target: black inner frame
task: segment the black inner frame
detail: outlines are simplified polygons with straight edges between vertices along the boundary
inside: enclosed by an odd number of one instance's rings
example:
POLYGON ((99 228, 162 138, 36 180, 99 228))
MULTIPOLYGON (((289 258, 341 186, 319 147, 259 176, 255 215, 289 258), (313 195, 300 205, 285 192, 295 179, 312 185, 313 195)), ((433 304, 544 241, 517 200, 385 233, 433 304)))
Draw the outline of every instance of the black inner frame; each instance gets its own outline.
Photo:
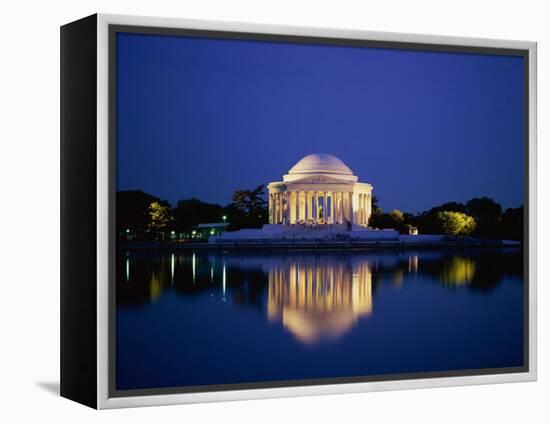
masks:
POLYGON ((159 27, 120 25, 109 24, 108 29, 108 117, 109 183, 109 236, 108 343, 108 397, 121 397, 189 393, 304 386, 417 379, 430 379, 446 377, 522 373, 529 372, 529 197, 529 50, 501 48, 370 40, 288 35, 261 33, 250 33, 159 27), (117 132, 116 103, 116 36, 118 32, 143 34, 273 42, 287 43, 379 48, 389 49, 493 55, 518 56, 524 59, 524 79, 523 83, 524 95, 524 133, 523 137, 524 149, 524 212, 523 263, 524 365, 519 367, 496 368, 431 372, 421 372, 398 374, 323 378, 209 385, 117 390, 116 385, 116 280, 115 260, 117 252, 116 239, 116 136, 117 132))

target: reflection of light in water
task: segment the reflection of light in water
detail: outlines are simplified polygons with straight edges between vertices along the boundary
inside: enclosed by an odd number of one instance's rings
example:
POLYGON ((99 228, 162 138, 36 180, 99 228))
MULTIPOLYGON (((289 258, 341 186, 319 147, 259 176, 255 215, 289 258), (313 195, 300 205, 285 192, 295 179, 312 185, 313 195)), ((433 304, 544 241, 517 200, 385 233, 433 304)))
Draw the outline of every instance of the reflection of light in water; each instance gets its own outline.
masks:
POLYGON ((151 302, 156 302, 156 301, 159 297, 161 295, 162 289, 161 277, 155 272, 153 272, 150 282, 150 296, 151 302))
POLYGON ((196 258, 195 253, 193 253, 192 258, 192 277, 193 283, 195 283, 196 273, 196 258))
POLYGON ((275 266, 269 270, 269 286, 267 311, 269 321, 281 320, 284 326, 302 343, 313 344, 323 338, 335 339, 343 335, 356 323, 359 318, 370 314, 372 310, 372 276, 368 264, 364 262, 357 263, 345 262, 335 263, 327 262, 305 263, 299 265, 292 263, 288 266, 275 266))
POLYGON ((126 265, 126 282, 129 282, 130 274, 130 262, 129 258, 126 258, 125 267, 126 265))
POLYGON ((418 271, 418 263, 419 259, 418 255, 413 255, 415 256, 409 256, 409 261, 408 270, 410 274, 412 272, 417 273, 418 271))
POLYGON ((175 258, 174 254, 171 254, 171 281, 173 284, 174 280, 175 264, 175 258))
POLYGON ((214 270, 212 266, 211 268, 210 275, 210 279, 211 283, 213 282, 214 270))
POLYGON ((403 283, 404 275, 404 271, 401 269, 396 269, 392 276, 392 280, 395 286, 397 287, 401 287, 403 283))
POLYGON ((451 285, 462 285, 470 283, 473 279, 475 273, 476 267, 475 261, 468 258, 460 257, 453 257, 452 259, 443 263, 443 267, 441 271, 440 278, 443 283, 451 285))
POLYGON ((224 296, 225 296, 226 288, 226 266, 224 262, 223 266, 222 275, 222 291, 224 296))

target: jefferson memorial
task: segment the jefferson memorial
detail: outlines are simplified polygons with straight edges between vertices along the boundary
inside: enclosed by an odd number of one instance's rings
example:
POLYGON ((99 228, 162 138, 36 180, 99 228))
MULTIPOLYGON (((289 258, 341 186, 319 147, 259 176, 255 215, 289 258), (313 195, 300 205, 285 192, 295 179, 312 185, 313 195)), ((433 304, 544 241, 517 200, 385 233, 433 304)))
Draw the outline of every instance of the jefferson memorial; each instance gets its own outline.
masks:
POLYGON ((358 182, 358 177, 338 158, 329 154, 311 154, 303 158, 290 169, 281 182, 272 182, 268 184, 269 197, 269 218, 270 224, 294 225, 320 225, 324 224, 339 225, 357 225, 367 227, 371 213, 372 193, 373 186, 367 183, 358 182))
POLYGON ((408 241, 394 229, 374 229, 368 226, 372 211, 372 185, 358 181, 358 177, 338 158, 329 154, 310 154, 299 161, 283 176, 282 181, 268 183, 269 224, 264 224, 262 228, 247 228, 234 231, 225 231, 218 235, 209 237, 208 242, 213 244, 270 246, 275 245, 358 245, 362 243, 399 243, 408 241))

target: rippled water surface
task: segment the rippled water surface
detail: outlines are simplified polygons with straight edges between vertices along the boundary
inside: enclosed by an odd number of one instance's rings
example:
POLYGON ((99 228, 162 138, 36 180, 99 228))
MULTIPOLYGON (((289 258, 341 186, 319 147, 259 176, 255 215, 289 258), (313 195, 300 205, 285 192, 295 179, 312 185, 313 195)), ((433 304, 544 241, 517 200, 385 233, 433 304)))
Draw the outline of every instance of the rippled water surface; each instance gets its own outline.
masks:
POLYGON ((453 371, 523 366, 523 295, 522 259, 519 250, 482 250, 412 251, 259 251, 183 250, 153 253, 120 252, 117 265, 116 308, 116 384, 118 389, 154 388, 360 376, 384 376, 420 372, 453 371))

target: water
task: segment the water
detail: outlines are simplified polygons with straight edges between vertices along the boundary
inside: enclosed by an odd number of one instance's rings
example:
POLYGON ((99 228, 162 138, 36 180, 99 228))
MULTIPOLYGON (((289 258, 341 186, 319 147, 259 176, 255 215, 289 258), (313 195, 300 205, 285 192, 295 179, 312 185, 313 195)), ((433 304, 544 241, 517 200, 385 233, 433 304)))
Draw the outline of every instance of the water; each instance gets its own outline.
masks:
POLYGON ((359 376, 386 376, 422 372, 453 371, 523 366, 523 294, 522 259, 519 250, 480 250, 413 251, 259 251, 183 250, 153 253, 120 252, 117 267, 116 344, 116 389, 176 387, 359 376))

